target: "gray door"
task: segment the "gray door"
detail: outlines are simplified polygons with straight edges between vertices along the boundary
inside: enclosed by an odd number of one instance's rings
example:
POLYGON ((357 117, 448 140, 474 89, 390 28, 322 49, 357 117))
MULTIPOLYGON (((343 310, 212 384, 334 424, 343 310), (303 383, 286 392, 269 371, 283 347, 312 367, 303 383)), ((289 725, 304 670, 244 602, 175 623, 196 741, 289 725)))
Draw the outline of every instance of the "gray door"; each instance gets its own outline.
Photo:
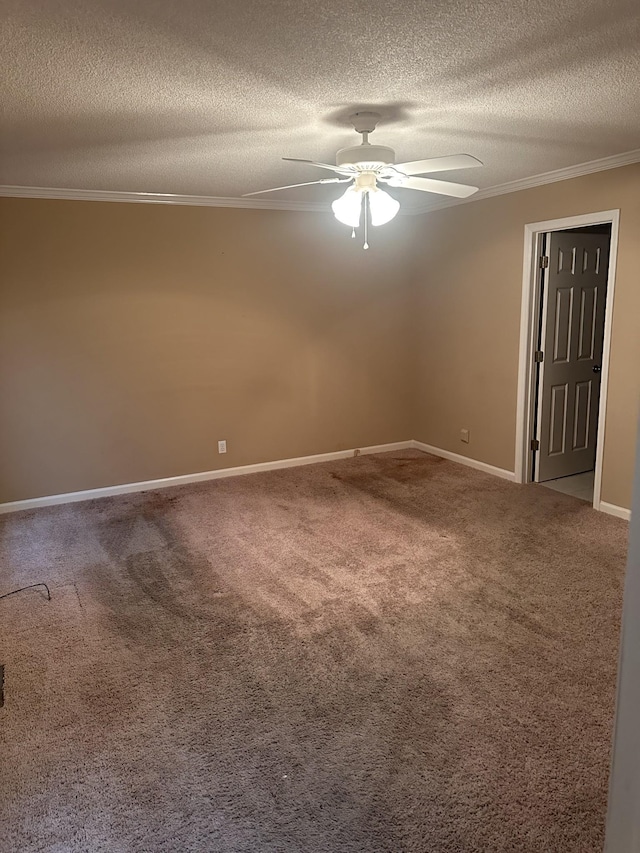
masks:
POLYGON ((595 462, 606 292, 610 238, 608 234, 576 233, 559 231, 547 235, 547 249, 548 265, 543 282, 541 332, 542 361, 539 367, 537 423, 538 451, 536 455, 535 481, 540 482, 592 470, 595 462))

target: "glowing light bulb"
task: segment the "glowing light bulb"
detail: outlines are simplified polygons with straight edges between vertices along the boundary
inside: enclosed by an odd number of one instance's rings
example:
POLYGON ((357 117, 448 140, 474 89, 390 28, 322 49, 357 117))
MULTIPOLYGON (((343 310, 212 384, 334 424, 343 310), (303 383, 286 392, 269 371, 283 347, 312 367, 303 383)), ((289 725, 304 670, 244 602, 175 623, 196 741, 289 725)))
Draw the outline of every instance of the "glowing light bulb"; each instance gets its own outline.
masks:
POLYGON ((332 209, 336 218, 340 222, 353 228, 359 227, 361 214, 362 200, 362 192, 357 190, 351 185, 343 195, 332 203, 332 209))
POLYGON ((384 191, 377 188, 374 190, 370 190, 368 197, 372 225, 377 226, 384 225, 393 219, 399 211, 400 203, 384 191))

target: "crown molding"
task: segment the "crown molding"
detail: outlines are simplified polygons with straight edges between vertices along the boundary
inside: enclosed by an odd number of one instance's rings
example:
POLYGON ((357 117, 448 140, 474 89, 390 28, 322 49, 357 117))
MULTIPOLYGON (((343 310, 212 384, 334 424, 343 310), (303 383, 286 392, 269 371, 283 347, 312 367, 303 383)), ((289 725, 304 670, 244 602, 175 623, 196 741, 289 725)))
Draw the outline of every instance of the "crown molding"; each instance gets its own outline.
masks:
POLYGON ((327 212, 327 204, 320 202, 299 202, 280 200, 271 201, 245 198, 219 197, 178 194, 56 188, 0 185, 0 197, 47 199, 91 201, 178 205, 249 209, 321 212, 327 212))
POLYGON ((551 183, 565 180, 620 167, 640 162, 640 148, 631 151, 591 161, 525 178, 486 188, 480 190, 472 196, 465 199, 448 198, 421 205, 412 209, 411 213, 416 215, 468 203, 529 189, 551 183))
MULTIPOLYGON (((156 193, 0 185, 0 197, 49 199, 158 204, 167 204, 211 207, 328 213, 330 208, 328 202, 301 202, 225 197, 156 193)), ((640 162, 640 148, 631 151, 595 160, 482 189, 467 199, 448 198, 430 202, 409 208, 400 208, 403 215, 419 215, 461 204, 465 204, 536 187, 640 162)))

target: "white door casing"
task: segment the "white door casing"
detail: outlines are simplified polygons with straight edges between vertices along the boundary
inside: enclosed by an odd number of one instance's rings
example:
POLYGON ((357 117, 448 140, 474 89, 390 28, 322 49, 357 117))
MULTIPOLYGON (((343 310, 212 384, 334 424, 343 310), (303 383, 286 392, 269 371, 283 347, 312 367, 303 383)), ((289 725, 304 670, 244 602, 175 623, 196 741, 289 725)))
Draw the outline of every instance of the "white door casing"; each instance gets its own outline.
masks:
POLYGON ((537 426, 538 451, 536 455, 535 480, 539 482, 592 470, 595 466, 597 429, 610 237, 606 234, 559 231, 548 234, 547 243, 548 266, 543 281, 541 336, 542 362, 539 367, 537 426))
POLYGON ((618 510, 614 514, 627 518, 627 511, 602 502, 601 495, 603 471, 609 365, 612 340, 612 320, 614 311, 618 239, 620 223, 620 209, 612 209, 529 223, 524 226, 524 242, 521 299, 521 309, 516 416, 515 477, 516 483, 528 483, 533 481, 531 440, 535 437, 534 426, 535 419, 534 384, 537 379, 537 367, 534 361, 534 352, 538 347, 540 271, 539 264, 543 236, 552 231, 582 228, 586 226, 607 224, 611 225, 611 234, 603 348, 593 504, 594 509, 607 511, 618 510))

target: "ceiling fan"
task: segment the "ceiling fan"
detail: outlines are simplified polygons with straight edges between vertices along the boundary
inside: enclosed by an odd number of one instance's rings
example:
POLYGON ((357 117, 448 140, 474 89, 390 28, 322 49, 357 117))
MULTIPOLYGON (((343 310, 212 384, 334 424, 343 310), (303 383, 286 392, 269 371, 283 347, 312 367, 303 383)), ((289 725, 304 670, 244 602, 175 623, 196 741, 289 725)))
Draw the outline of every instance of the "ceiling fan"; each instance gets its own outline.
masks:
POLYGON ((333 212, 338 220, 352 228, 352 236, 355 237, 355 228, 359 227, 364 207, 364 227, 365 233, 364 248, 368 248, 368 221, 374 226, 386 224, 396 215, 401 204, 381 188, 382 186, 415 190, 460 198, 468 197, 478 191, 477 187, 420 176, 424 174, 482 166, 479 160, 467 154, 452 155, 395 164, 395 151, 389 147, 369 144, 368 137, 374 130, 381 117, 379 113, 364 111, 355 113, 350 119, 356 131, 362 135, 361 145, 341 149, 337 152, 335 165, 296 158, 282 158, 287 161, 304 163, 332 171, 339 176, 247 193, 245 197, 292 188, 320 184, 350 184, 343 195, 332 203, 333 212))

